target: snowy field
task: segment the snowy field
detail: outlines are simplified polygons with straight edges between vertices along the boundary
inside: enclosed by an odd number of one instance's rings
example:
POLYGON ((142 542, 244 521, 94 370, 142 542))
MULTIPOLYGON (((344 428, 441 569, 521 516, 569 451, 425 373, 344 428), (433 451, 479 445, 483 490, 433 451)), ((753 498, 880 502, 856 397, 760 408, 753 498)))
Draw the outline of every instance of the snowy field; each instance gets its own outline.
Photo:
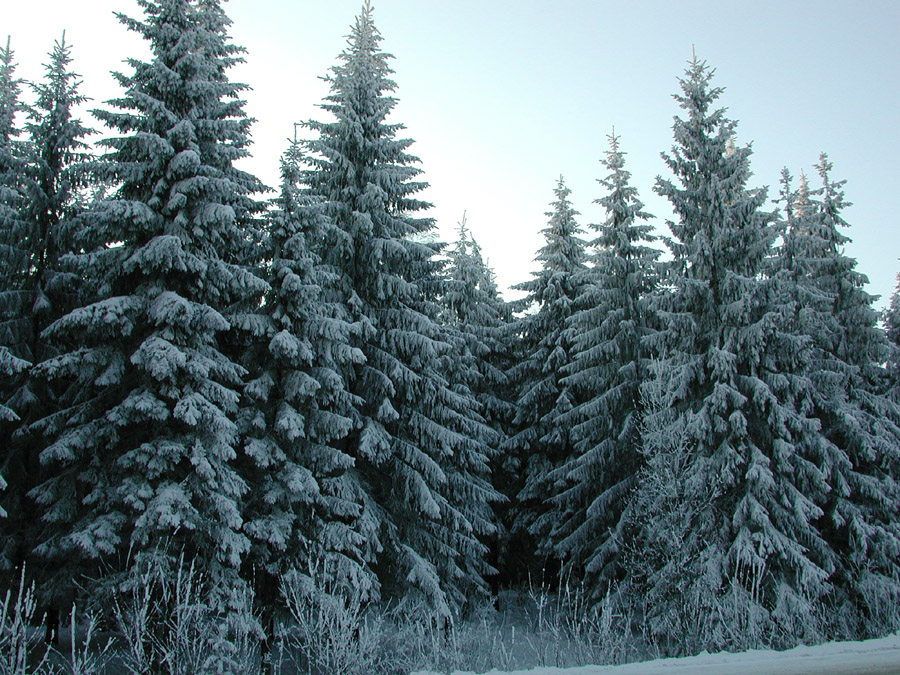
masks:
MULTIPOLYGON (((491 675, 674 675, 726 673, 730 675, 850 675, 858 674, 877 675, 900 675, 900 633, 886 638, 856 642, 841 642, 809 647, 799 647, 782 652, 757 650, 734 654, 728 653, 708 654, 676 659, 664 659, 618 666, 588 666, 564 669, 558 668, 541 668, 525 671, 490 671, 491 675)), ((420 671, 412 675, 438 675, 429 671, 420 671)), ((472 675, 469 671, 455 671, 452 675, 472 675)))

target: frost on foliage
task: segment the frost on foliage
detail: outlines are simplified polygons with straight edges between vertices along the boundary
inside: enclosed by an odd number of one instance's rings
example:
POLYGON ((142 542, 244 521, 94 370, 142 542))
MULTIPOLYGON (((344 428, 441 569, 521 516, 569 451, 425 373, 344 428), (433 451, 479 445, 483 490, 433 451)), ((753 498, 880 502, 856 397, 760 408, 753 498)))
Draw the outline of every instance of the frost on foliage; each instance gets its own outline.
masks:
POLYGON ((550 534, 550 542, 575 573, 583 575, 589 591, 598 601, 607 595, 609 584, 621 576, 623 516, 643 462, 639 449, 643 411, 639 391, 641 385, 648 377, 648 351, 644 339, 654 331, 654 318, 647 304, 659 277, 658 250, 648 245, 655 240, 636 189, 629 185, 630 174, 624 167, 624 154, 619 148, 617 135, 609 135, 610 147, 602 164, 611 173, 599 182, 608 193, 596 201, 607 210, 604 224, 592 226, 598 233, 592 244, 593 253, 566 329, 572 346, 572 357, 565 367, 565 384, 576 392, 577 405, 559 418, 558 424, 570 429, 575 451, 551 476, 559 486, 553 500, 558 524, 550 534))
MULTIPOLYGON (((31 85, 33 104, 28 107, 23 130, 16 126, 17 114, 27 111, 17 100, 21 81, 15 78, 9 42, 0 52, 0 278, 0 344, 17 357, 36 364, 57 354, 58 347, 46 338, 45 329, 75 305, 84 281, 69 267, 66 257, 76 244, 73 239, 88 180, 85 163, 89 156, 85 139, 92 132, 75 117, 75 110, 88 99, 78 93, 79 78, 71 69, 71 47, 63 38, 52 47, 42 80, 31 85)), ((57 398, 66 392, 66 386, 50 384, 41 378, 36 369, 5 379, 0 388, 0 400, 13 406, 21 421, 6 426, 3 443, 6 456, 8 490, 4 500, 11 515, 0 550, 0 568, 21 564, 22 557, 35 564, 29 545, 39 536, 40 525, 25 494, 41 480, 37 456, 43 444, 32 424, 55 411, 57 398)), ((32 567, 41 570, 39 562, 32 567)))
POLYGON ((855 261, 843 254, 843 246, 850 241, 838 228, 848 227, 841 214, 848 203, 844 200, 843 183, 831 180, 832 165, 824 153, 816 167, 822 186, 812 189, 803 174, 798 189, 794 191, 788 171, 783 171, 781 199, 784 209, 784 242, 772 266, 790 329, 811 345, 808 357, 799 365, 812 381, 808 405, 821 426, 817 465, 830 490, 814 501, 826 513, 821 530, 835 553, 834 596, 840 619, 851 636, 868 636, 896 628, 896 619, 886 621, 880 607, 900 599, 899 571, 897 553, 900 548, 898 521, 900 500, 900 408, 889 387, 890 368, 897 360, 889 320, 887 335, 879 328, 872 297, 863 289, 867 279, 855 269, 855 261))
POLYGON ((427 185, 418 181, 418 160, 407 152, 412 142, 396 138, 403 126, 385 121, 396 105, 387 54, 379 50, 381 37, 373 23, 371 8, 367 3, 352 29, 348 45, 327 79, 332 90, 321 107, 334 121, 306 123, 315 136, 306 145, 310 168, 303 181, 322 202, 328 223, 312 248, 336 277, 325 294, 358 329, 344 339, 346 355, 357 355, 355 364, 342 369, 342 379, 352 399, 355 424, 343 444, 355 462, 351 476, 361 495, 360 525, 371 536, 363 552, 370 570, 380 569, 382 591, 402 596, 416 589, 435 605, 456 607, 485 589, 484 575, 492 570, 483 560, 486 549, 480 538, 493 533, 490 502, 495 496, 487 478, 486 457, 494 434, 478 413, 478 405, 470 392, 451 395, 445 369, 452 336, 439 322, 437 301, 444 294, 437 245, 427 241, 434 222, 415 215, 429 206, 415 198, 427 185), (433 462, 449 480, 435 483, 421 468, 433 462), (410 576, 414 558, 428 562, 410 576))
MULTIPOLYGON (((750 148, 734 147, 735 124, 713 105, 722 90, 711 86, 712 71, 695 59, 681 82, 683 93, 675 98, 687 114, 675 121, 675 147, 664 158, 675 179, 657 179, 656 192, 670 200, 677 220, 670 222, 672 259, 666 281, 672 288, 657 294, 653 306, 661 321, 661 331, 646 338, 659 360, 652 379, 642 387, 642 395, 655 397, 658 408, 648 422, 659 439, 679 439, 685 449, 677 475, 671 475, 672 467, 649 460, 633 502, 644 510, 635 514, 632 542, 641 563, 628 572, 637 595, 655 598, 659 640, 671 640, 685 621, 706 626, 721 612, 728 626, 743 627, 737 634, 752 645, 797 637, 789 631, 814 636, 818 628, 814 608, 828 590, 827 578, 834 567, 833 556, 819 525, 822 510, 813 505, 823 485, 816 462, 821 442, 816 421, 807 415, 805 404, 811 382, 795 368, 807 355, 806 344, 779 326, 779 312, 769 305, 774 283, 761 277, 775 237, 771 215, 761 212, 765 191, 748 188, 750 148), (693 489, 700 503, 671 498, 654 507, 657 492, 693 489), (666 544, 657 522, 681 522, 672 534, 686 538, 666 544), (779 617, 787 601, 799 615, 797 624, 786 625, 779 617), (677 545, 690 562, 686 569, 663 551, 677 545), (673 588, 681 588, 686 602, 673 603, 673 588), (647 548, 664 552, 657 558, 639 551, 647 548)), ((699 635, 693 649, 723 648, 734 641, 723 629, 699 635)), ((645 432, 645 450, 653 445, 645 432)))
MULTIPOLYGON (((14 356, 6 347, 0 346, 0 374, 6 377, 10 377, 27 369, 30 364, 27 362, 14 356)), ((0 423, 7 423, 16 422, 19 418, 15 411, 0 402, 0 423)), ((7 488, 7 484, 1 473, 0 476, 0 494, 7 488)), ((0 505, 0 518, 4 518, 8 515, 4 508, 0 505)))
POLYGON ((65 352, 38 369, 43 373, 74 379, 62 411, 40 422, 52 441, 42 457, 46 478, 32 495, 48 508, 39 549, 57 571, 56 589, 64 593, 79 570, 102 569, 122 574, 124 560, 138 561, 160 547, 203 562, 204 574, 227 595, 237 582, 237 571, 250 544, 241 527, 240 502, 248 486, 236 471, 238 397, 244 369, 235 362, 230 333, 248 307, 256 306, 267 285, 247 269, 258 234, 254 218, 260 207, 251 195, 262 187, 254 177, 234 167, 233 162, 247 155, 249 124, 239 97, 245 86, 228 82, 227 70, 240 60, 241 49, 228 43, 228 20, 217 2, 160 1, 143 3, 146 18, 121 20, 150 43, 151 61, 129 60, 132 73, 116 75, 125 93, 94 114, 116 135, 101 142, 107 152, 93 167, 95 177, 117 187, 80 216, 79 253, 69 256, 75 270, 89 280, 90 293, 81 307, 60 318, 47 332, 65 352))
MULTIPOLYGON (((346 372, 359 361, 352 352, 340 349, 359 329, 334 300, 334 277, 310 246, 329 226, 321 201, 301 184, 303 158, 299 144, 293 143, 283 157, 281 192, 272 203, 265 240, 266 256, 270 257, 268 293, 259 312, 258 328, 244 355, 249 374, 240 418, 250 489, 245 500, 243 531, 251 538, 250 561, 259 577, 276 579, 327 561, 336 593, 356 592, 362 598, 374 597, 378 585, 366 567, 363 543, 369 536, 357 518, 363 500, 360 487, 352 481, 353 459, 345 449, 347 435, 357 425, 353 399, 345 388, 346 372)), ((276 598, 263 597, 260 603, 272 603, 276 598)))
POLYGON ((555 527, 558 514, 548 501, 556 493, 551 473, 571 457, 575 449, 567 427, 559 422, 561 416, 569 412, 577 403, 564 379, 573 355, 571 336, 565 329, 585 282, 586 242, 578 236, 583 230, 576 220, 577 213, 568 199, 570 192, 561 177, 554 191, 556 199, 547 215, 550 221, 543 231, 545 242, 536 259, 542 266, 531 279, 515 287, 528 293, 520 302, 520 310, 534 308, 516 319, 515 332, 520 341, 519 356, 508 375, 517 397, 516 413, 511 426, 512 432, 502 448, 510 456, 502 470, 511 476, 509 488, 515 504, 509 515, 509 528, 526 549, 536 548, 544 554, 552 549, 550 534, 555 527), (526 541, 529 535, 535 538, 534 547, 526 541))
MULTIPOLYGON (((464 214, 458 229, 458 239, 447 251, 448 261, 445 288, 441 301, 444 321, 448 328, 452 351, 443 358, 447 361, 448 378, 454 388, 462 388, 472 393, 479 405, 479 412, 493 429, 504 436, 515 413, 507 370, 511 359, 510 334, 512 326, 509 308, 500 296, 492 270, 483 258, 480 247, 470 231, 464 214)), ((499 461, 499 452, 492 459, 499 461)))

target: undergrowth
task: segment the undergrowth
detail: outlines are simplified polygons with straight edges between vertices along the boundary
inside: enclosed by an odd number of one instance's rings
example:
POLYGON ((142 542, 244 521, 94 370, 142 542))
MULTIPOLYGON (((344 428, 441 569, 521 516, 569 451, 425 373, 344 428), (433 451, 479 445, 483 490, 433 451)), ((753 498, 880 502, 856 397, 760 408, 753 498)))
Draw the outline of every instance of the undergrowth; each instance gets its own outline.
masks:
POLYGON ((641 615, 647 612, 634 597, 626 603, 611 596, 598 603, 588 603, 583 589, 564 578, 519 590, 504 590, 492 601, 471 609, 464 618, 442 616, 421 603, 366 605, 356 596, 331 587, 323 570, 316 569, 282 578, 280 607, 266 633, 249 596, 243 608, 234 608, 225 616, 211 609, 204 594, 205 578, 190 565, 182 565, 172 578, 149 569, 136 575, 115 594, 104 617, 71 608, 60 645, 45 645, 34 590, 21 574, 17 587, 0 594, 0 675, 252 675, 402 675, 417 671, 449 673, 455 670, 479 672, 553 666, 562 668, 590 664, 618 664, 662 655, 641 615))

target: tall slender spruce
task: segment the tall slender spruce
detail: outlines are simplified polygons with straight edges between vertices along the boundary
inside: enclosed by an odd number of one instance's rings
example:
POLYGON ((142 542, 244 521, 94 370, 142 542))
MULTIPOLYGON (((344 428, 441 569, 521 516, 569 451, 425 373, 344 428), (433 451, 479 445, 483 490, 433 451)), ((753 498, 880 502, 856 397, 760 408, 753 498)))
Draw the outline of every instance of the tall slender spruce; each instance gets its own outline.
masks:
MULTIPOLYGON (((65 262, 65 255, 72 251, 72 234, 78 213, 82 206, 81 192, 87 185, 85 163, 89 157, 85 140, 91 133, 75 115, 75 108, 87 99, 78 93, 79 77, 71 71, 71 48, 62 36, 50 53, 44 80, 32 86, 37 99, 29 110, 25 128, 28 138, 21 151, 19 176, 20 204, 16 216, 7 222, 3 230, 9 275, 7 286, 0 294, 4 317, 4 341, 16 356, 36 364, 59 353, 42 334, 48 325, 76 306, 81 283, 65 262)), ((7 450, 5 468, 12 487, 8 495, 8 510, 11 514, 8 562, 17 567, 32 561, 28 543, 36 539, 39 519, 32 502, 24 496, 41 481, 38 456, 45 441, 29 427, 32 423, 57 411, 57 399, 65 387, 50 386, 44 379, 22 370, 19 375, 6 381, 4 396, 22 419, 14 431, 4 437, 3 444, 7 450)))
POLYGON ((329 228, 322 201, 303 188, 303 156, 296 140, 281 159, 282 192, 273 204, 265 244, 270 290, 261 309, 262 323, 244 359, 249 373, 241 425, 248 465, 242 472, 249 485, 244 507, 245 530, 252 541, 250 560, 258 578, 268 581, 259 587, 258 601, 271 603, 278 578, 315 571, 319 579, 327 577, 335 592, 351 592, 362 600, 372 597, 376 583, 364 561, 367 534, 356 528, 364 497, 359 484, 352 479, 353 457, 344 450, 345 439, 358 423, 353 398, 344 387, 347 372, 362 360, 360 354, 346 345, 359 334, 361 325, 348 322, 344 305, 325 299, 339 275, 323 265, 310 246, 329 228))
POLYGON ((340 276, 329 300, 344 303, 350 321, 360 323, 361 332, 348 343, 363 360, 349 373, 346 388, 357 400, 358 423, 342 447, 354 460, 353 473, 365 495, 361 519, 363 531, 370 533, 366 554, 387 595, 421 593, 437 611, 448 613, 485 589, 484 575, 492 570, 484 561, 486 548, 481 539, 495 531, 489 502, 496 497, 488 478, 488 445, 494 433, 485 425, 471 394, 453 391, 442 369, 442 358, 450 349, 446 332, 440 327, 438 301, 443 291, 436 245, 425 243, 422 236, 433 229, 432 219, 415 215, 429 207, 414 196, 426 186, 416 180, 418 160, 407 152, 412 140, 396 138, 403 126, 386 120, 396 105, 387 54, 380 50, 381 36, 373 22, 371 5, 367 2, 352 28, 347 47, 328 79, 332 91, 321 108, 335 120, 307 123, 316 137, 309 143, 312 167, 307 180, 313 191, 325 200, 326 212, 334 226, 316 247, 325 264, 340 276))
POLYGON ((8 38, 5 47, 0 48, 0 260, 3 264, 2 271, 3 288, 7 291, 2 295, 0 333, 0 343, 6 346, 15 345, 14 349, 19 349, 21 329, 18 324, 18 299, 10 293, 23 285, 22 279, 28 269, 27 262, 22 257, 21 239, 24 227, 22 220, 22 211, 24 207, 24 190, 23 179, 27 144, 18 138, 22 131, 16 120, 17 116, 28 109, 20 100, 22 80, 16 77, 14 55, 8 38))
MULTIPOLYGON (((0 48, 0 266, 0 281, 4 290, 0 295, 0 370, 6 378, 0 390, 0 441, 8 448, 10 437, 17 427, 20 418, 10 405, 10 399, 16 388, 19 375, 31 364, 21 358, 22 350, 17 348, 21 342, 20 314, 18 310, 21 305, 18 290, 25 267, 21 259, 18 238, 22 225, 23 190, 21 180, 24 165, 22 144, 18 139, 21 130, 16 123, 16 116, 25 109, 19 99, 22 81, 15 76, 14 54, 8 38, 5 47, 0 48)), ((15 565, 14 538, 7 534, 9 525, 3 522, 3 543, 0 547, 0 571, 4 571, 15 565)), ((0 465, 0 489, 8 485, 2 476, 10 470, 8 455, 0 465)), ((10 497, 0 492, 0 511, 6 516, 3 506, 10 497)))
POLYGON ((884 313, 884 321, 887 337, 892 346, 892 355, 888 363, 888 394, 894 402, 900 403, 900 275, 898 275, 898 285, 891 296, 889 305, 884 313))
POLYGON ((519 362, 509 372, 517 393, 517 413, 512 425, 512 434, 505 447, 518 463, 511 468, 521 479, 512 485, 518 487, 510 525, 513 537, 529 535, 534 538, 538 553, 551 555, 550 534, 556 527, 559 514, 547 501, 556 494, 554 471, 574 455, 574 441, 567 426, 560 423, 560 418, 569 413, 578 403, 564 379, 573 357, 572 337, 565 329, 585 282, 586 242, 578 235, 583 231, 576 219, 577 213, 569 200, 570 193, 561 176, 554 191, 556 199, 547 215, 550 221, 543 231, 546 242, 536 257, 542 268, 529 280, 515 287, 528 293, 521 301, 521 307, 534 309, 519 317, 517 329, 521 341, 519 362))
POLYGON ((656 240, 636 190, 632 185, 616 135, 609 136, 610 147, 602 164, 611 173, 599 182, 608 194, 595 201, 606 209, 607 221, 594 227, 598 236, 590 243, 594 250, 575 309, 566 326, 574 350, 564 383, 575 390, 580 404, 558 422, 571 428, 576 451, 556 472, 564 490, 553 499, 560 514, 560 524, 552 537, 558 555, 583 577, 591 593, 601 598, 621 575, 623 514, 643 463, 640 448, 642 408, 639 386, 648 379, 648 350, 644 343, 655 325, 647 303, 658 282, 660 251, 648 245, 656 240))
POLYGON ((457 374, 452 380, 467 387, 475 396, 483 416, 494 429, 502 434, 513 414, 513 405, 508 399, 508 379, 505 371, 506 349, 505 333, 509 324, 507 306, 500 296, 494 278, 493 272, 483 259, 480 247, 470 232, 464 215, 458 227, 458 239, 447 253, 447 289, 441 301, 446 308, 446 324, 458 334, 460 348, 454 350, 450 366, 457 374))

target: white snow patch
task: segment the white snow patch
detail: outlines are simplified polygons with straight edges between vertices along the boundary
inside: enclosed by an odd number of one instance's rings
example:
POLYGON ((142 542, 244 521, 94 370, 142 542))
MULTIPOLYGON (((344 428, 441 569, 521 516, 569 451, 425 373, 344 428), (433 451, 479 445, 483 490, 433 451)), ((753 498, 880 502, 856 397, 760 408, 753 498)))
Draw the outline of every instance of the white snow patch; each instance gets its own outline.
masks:
MULTIPOLYGON (((728 675, 781 675, 842 674, 891 675, 900 674, 900 633, 885 638, 853 642, 835 642, 811 647, 801 646, 787 651, 755 650, 739 653, 703 653, 694 657, 663 659, 617 666, 588 666, 563 669, 553 667, 514 671, 490 671, 491 675, 675 675, 724 673, 728 675)), ((411 675, 438 675, 429 671, 421 671, 411 675)), ((451 675, 472 675, 471 672, 456 671, 451 675)))

